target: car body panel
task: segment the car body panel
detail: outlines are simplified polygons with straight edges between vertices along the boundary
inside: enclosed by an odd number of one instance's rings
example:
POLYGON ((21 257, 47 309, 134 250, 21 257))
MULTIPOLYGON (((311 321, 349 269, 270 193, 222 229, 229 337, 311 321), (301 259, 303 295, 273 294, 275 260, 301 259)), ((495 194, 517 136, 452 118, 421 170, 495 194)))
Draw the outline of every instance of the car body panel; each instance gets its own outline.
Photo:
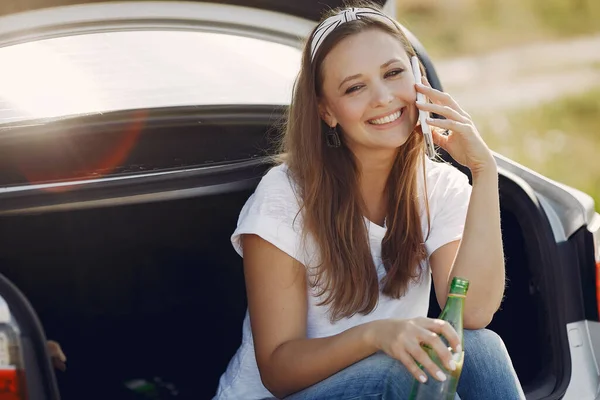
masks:
POLYGON ((598 364, 598 358, 600 355, 600 323, 592 321, 578 321, 567 325, 568 338, 572 363, 572 369, 571 380, 563 399, 570 400, 596 399, 600 398, 600 368, 598 364))
MULTIPOLYGON (((301 1, 287 0, 203 0, 202 3, 216 3, 262 9, 273 11, 283 14, 290 15, 307 19, 316 20, 320 18, 322 10, 338 7, 343 5, 343 0, 305 0, 301 1)), ((20 2, 11 6, 4 6, 0 7, 0 16, 22 12, 50 8, 54 8, 100 2, 96 0, 30 0, 26 2, 20 2)), ((386 0, 372 0, 381 5, 386 5, 386 0)), ((387 1, 387 6, 395 1, 387 1)), ((192 4, 193 0, 187 0, 192 4)))
POLYGON ((168 28, 174 30, 221 32, 243 36, 259 38, 266 36, 270 40, 276 40, 283 43, 298 45, 300 38, 306 36, 315 23, 309 20, 270 11, 229 5, 198 2, 139 1, 135 2, 94 3, 44 9, 0 17, 0 47, 55 37, 70 36, 86 33, 95 33, 138 30, 151 30, 168 28))
POLYGON ((537 194, 544 207, 551 221, 554 235, 557 243, 564 241, 580 228, 591 223, 595 215, 594 202, 590 196, 578 190, 552 180, 516 162, 496 153, 495 156, 499 166, 518 176, 528 183, 537 194))

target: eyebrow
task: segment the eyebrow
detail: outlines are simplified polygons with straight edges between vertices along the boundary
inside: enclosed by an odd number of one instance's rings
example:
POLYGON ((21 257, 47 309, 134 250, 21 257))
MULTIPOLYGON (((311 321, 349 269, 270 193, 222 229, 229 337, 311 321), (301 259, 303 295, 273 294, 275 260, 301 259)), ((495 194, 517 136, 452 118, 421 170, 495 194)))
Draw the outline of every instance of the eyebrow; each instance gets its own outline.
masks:
MULTIPOLYGON (((343 79, 338 88, 339 89, 347 82, 360 77, 363 75, 361 74, 357 74, 355 75, 349 76, 344 79, 343 79)), ((393 58, 381 65, 380 69, 384 69, 395 62, 399 62, 402 61, 398 58, 393 58)))

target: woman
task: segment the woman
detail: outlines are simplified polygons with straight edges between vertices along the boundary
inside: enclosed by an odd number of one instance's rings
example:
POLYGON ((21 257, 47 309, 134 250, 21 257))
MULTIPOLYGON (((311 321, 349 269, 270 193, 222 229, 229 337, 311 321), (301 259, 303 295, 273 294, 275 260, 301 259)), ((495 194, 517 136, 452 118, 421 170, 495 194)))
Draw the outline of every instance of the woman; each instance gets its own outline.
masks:
POLYGON ((502 300, 505 278, 499 216, 497 169, 493 156, 468 116, 451 97, 413 79, 410 58, 416 53, 397 25, 373 6, 335 10, 313 31, 306 44, 283 138, 281 161, 264 176, 242 211, 231 242, 243 258, 249 308, 243 326, 243 342, 220 381, 216 399, 246 399, 283 398, 296 400, 315 399, 407 399, 413 377, 422 380, 428 379, 416 362, 422 364, 432 377, 445 377, 420 346, 430 344, 449 368, 453 368, 450 353, 438 335, 446 337, 454 350, 460 351, 460 341, 454 329, 443 321, 426 318, 432 277, 439 305, 444 305, 452 276, 463 276, 471 282, 465 309, 465 361, 458 391, 462 399, 518 399, 524 396, 501 338, 485 329, 502 300), (425 159, 423 139, 418 121, 418 109, 438 113, 448 119, 429 121, 432 127, 450 130, 447 135, 434 132, 434 142, 472 171, 473 187, 465 176, 451 166, 425 159), (433 103, 415 104, 416 90, 424 93, 433 103))

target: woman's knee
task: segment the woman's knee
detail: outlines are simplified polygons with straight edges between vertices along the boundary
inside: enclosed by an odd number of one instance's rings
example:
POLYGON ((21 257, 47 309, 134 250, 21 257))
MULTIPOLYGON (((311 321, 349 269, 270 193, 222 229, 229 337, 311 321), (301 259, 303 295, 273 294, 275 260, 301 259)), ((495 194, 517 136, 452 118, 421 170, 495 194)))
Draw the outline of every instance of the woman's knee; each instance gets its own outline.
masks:
POLYGON ((464 339, 465 355, 463 372, 467 372, 467 375, 479 376, 481 374, 501 375, 506 376, 514 374, 514 370, 510 356, 502 339, 497 333, 487 329, 479 330, 464 330, 464 339))
POLYGON ((488 354, 507 354, 506 347, 501 337, 494 331, 487 329, 481 329, 477 330, 465 330, 464 333, 465 350, 466 352, 470 350, 476 353, 481 352, 488 354))
POLYGON ((502 400, 524 399, 524 395, 504 342, 498 334, 487 329, 479 330, 464 330, 464 339, 465 355, 463 369, 459 383, 459 391, 461 398, 468 399, 504 399, 502 400))

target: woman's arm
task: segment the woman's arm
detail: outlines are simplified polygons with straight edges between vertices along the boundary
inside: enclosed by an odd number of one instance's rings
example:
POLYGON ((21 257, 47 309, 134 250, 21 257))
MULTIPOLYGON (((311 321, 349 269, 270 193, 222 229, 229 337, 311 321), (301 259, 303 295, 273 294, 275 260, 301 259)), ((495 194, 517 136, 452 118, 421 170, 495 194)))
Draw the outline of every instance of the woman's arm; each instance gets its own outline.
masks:
POLYGON ((469 114, 464 111, 449 94, 433 89, 424 78, 423 84, 417 84, 416 89, 426 95, 433 103, 416 102, 419 109, 443 115, 446 119, 427 119, 431 126, 447 130, 450 134, 444 135, 436 131, 432 132, 434 143, 445 149, 456 161, 470 169, 473 177, 473 187, 467 212, 462 241, 448 244, 441 247, 432 254, 430 259, 438 300, 441 306, 445 303, 449 281, 455 276, 461 276, 469 279, 470 285, 465 306, 464 323, 466 327, 474 329, 488 325, 502 300, 505 284, 505 271, 500 220, 497 167, 494 157, 475 126, 469 114))
POLYGON ((465 305, 464 326, 470 329, 482 329, 490 323, 502 300, 505 286, 505 270, 500 223, 500 216, 497 171, 494 164, 487 169, 479 171, 477 175, 473 173, 473 187, 468 208, 464 231, 462 240, 447 244, 434 252, 430 259, 438 303, 443 307, 445 303, 450 282, 455 275, 469 279, 470 285, 465 305))

